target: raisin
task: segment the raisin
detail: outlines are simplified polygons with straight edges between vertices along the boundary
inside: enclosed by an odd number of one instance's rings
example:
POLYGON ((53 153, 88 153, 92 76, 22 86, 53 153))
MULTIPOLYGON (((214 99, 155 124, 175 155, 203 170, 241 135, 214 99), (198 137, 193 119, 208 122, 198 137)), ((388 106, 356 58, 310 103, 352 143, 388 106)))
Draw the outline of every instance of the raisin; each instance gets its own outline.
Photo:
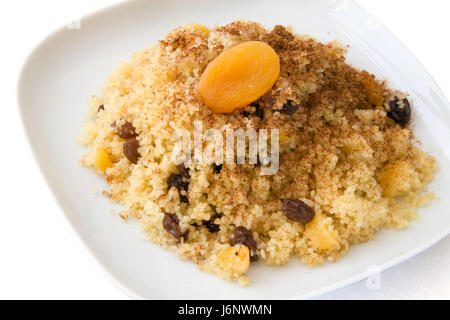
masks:
POLYGON ((297 222, 306 223, 312 221, 315 215, 314 210, 304 202, 301 200, 292 198, 284 200, 282 204, 282 208, 285 214, 289 219, 297 222))
POLYGON ((230 242, 229 242, 231 246, 236 246, 234 245, 239 244, 244 245, 248 247, 250 251, 250 260, 252 261, 256 261, 258 260, 257 249, 257 244, 253 237, 251 233, 247 228, 240 226, 233 231, 233 232, 230 238, 230 242))
POLYGON ((293 104, 295 103, 291 100, 288 100, 282 107, 279 111, 280 113, 289 115, 293 114, 298 111, 298 110, 300 106, 299 104, 293 104))
POLYGON ((189 203, 189 200, 187 196, 179 194, 181 195, 179 195, 180 201, 180 202, 185 203, 189 203))
POLYGON ((131 139, 136 137, 137 135, 137 134, 134 127, 130 122, 126 121, 124 124, 118 127, 117 128, 117 135, 122 138, 125 139, 131 139))
POLYGON ((183 178, 181 174, 172 174, 169 178, 167 183, 169 189, 173 187, 174 187, 180 191, 183 190, 187 191, 188 189, 189 183, 184 181, 183 182, 183 178))
POLYGON ((103 104, 99 106, 97 112, 99 112, 103 110, 104 110, 104 105, 103 104))
POLYGON ((123 146, 123 151, 127 159, 131 162, 135 164, 137 163, 140 157, 140 155, 138 151, 139 146, 139 142, 135 139, 131 139, 127 141, 126 141, 123 146))
POLYGON ((213 172, 216 174, 220 174, 221 171, 223 167, 223 164, 218 165, 214 164, 213 165, 213 172))
POLYGON ((203 224, 211 233, 215 233, 219 231, 220 227, 219 225, 214 223, 215 220, 220 218, 222 216, 219 214, 215 214, 210 220, 206 221, 203 222, 203 224))
POLYGON ((264 117, 264 112, 263 108, 262 108, 258 105, 255 106, 256 109, 254 113, 252 114, 255 116, 261 119, 261 121, 264 117))
POLYGON ((183 233, 182 237, 185 243, 188 239, 189 237, 189 229, 187 230, 183 233))
POLYGON ((214 233, 218 232, 220 230, 220 226, 217 224, 211 222, 211 221, 208 221, 204 222, 205 227, 207 228, 209 232, 214 233))
MULTIPOLYGON (((173 186, 174 187, 180 191, 180 193, 183 189, 184 191, 188 191, 189 186, 188 182, 183 181, 183 176, 180 174, 172 174, 169 178, 167 183, 170 190, 173 186)), ((180 202, 185 203, 189 203, 189 200, 187 196, 181 194, 179 195, 180 199, 180 202)))
POLYGON ((399 101, 398 97, 395 97, 394 100, 390 101, 389 104, 390 110, 387 114, 388 117, 392 119, 396 123, 402 126, 406 125, 410 121, 411 115, 411 107, 409 102, 406 98, 402 100, 403 104, 403 108, 400 107, 398 103, 399 101))
POLYGON ((243 113, 242 113, 245 117, 254 116, 255 116, 261 119, 261 121, 264 117, 264 112, 263 108, 261 108, 258 102, 255 102, 249 105, 255 108, 255 111, 252 113, 251 113, 247 111, 243 111, 243 113))
POLYGON ((189 177, 190 179, 189 169, 185 167, 184 163, 180 163, 178 166, 181 176, 188 179, 189 177))
POLYGON ((182 233, 179 224, 179 220, 176 214, 174 214, 166 213, 164 218, 163 221, 163 225, 164 229, 178 240, 180 240, 182 236, 182 233))

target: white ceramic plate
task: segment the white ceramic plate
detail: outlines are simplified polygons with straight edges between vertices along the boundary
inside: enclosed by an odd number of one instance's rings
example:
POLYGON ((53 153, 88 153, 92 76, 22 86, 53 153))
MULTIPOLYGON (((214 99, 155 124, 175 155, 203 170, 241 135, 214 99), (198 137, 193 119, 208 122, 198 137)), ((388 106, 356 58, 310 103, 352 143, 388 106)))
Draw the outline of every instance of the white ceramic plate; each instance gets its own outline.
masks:
POLYGON ((63 28, 52 35, 33 52, 24 67, 19 86, 19 102, 26 130, 37 160, 63 211, 78 235, 96 261, 107 271, 115 283, 132 297, 141 298, 222 299, 259 298, 273 299, 290 298, 306 298, 344 286, 368 276, 375 266, 380 271, 403 261, 432 245, 450 233, 450 196, 450 144, 450 109, 447 101, 438 87, 421 65, 394 36, 361 8, 351 1, 345 0, 226 0, 222 1, 202 0, 148 0, 144 1, 129 1, 82 19, 80 29, 63 28), (172 253, 145 241, 135 221, 124 223, 120 218, 109 213, 115 206, 102 196, 92 196, 91 189, 103 190, 107 185, 92 171, 80 167, 77 162, 86 150, 74 142, 80 136, 87 109, 87 100, 93 94, 97 93, 105 78, 120 62, 129 58, 133 52, 153 44, 174 27, 190 22, 198 22, 209 26, 228 23, 238 19, 247 19, 260 22, 269 27, 277 24, 292 25, 295 32, 310 34, 323 41, 338 39, 344 44, 350 45, 348 60, 355 66, 366 69, 383 79, 388 79, 392 86, 410 93, 414 109, 413 125, 424 149, 438 159, 440 170, 430 189, 442 198, 419 212, 423 222, 413 223, 407 231, 381 231, 374 241, 352 247, 346 256, 337 263, 310 270, 295 259, 282 268, 272 268, 257 262, 249 271, 253 284, 246 288, 224 282, 217 277, 198 271, 193 263, 181 261, 172 253))

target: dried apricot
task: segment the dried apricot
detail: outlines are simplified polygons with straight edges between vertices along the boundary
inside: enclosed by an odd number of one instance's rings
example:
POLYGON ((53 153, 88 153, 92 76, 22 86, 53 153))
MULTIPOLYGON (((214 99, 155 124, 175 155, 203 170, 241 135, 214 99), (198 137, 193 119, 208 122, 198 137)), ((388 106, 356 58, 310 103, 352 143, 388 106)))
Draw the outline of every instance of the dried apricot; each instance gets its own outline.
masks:
POLYGON ((194 28, 198 30, 203 32, 205 35, 209 35, 210 31, 207 27, 198 23, 192 23, 190 24, 189 24, 185 27, 189 27, 189 26, 194 28))
POLYGON ((249 268, 250 264, 250 253, 248 248, 244 245, 235 245, 237 246, 230 247, 221 252, 218 257, 218 264, 222 269, 231 273, 243 274, 247 272, 249 268))
POLYGON ((328 219, 322 214, 318 214, 320 215, 316 215, 312 221, 306 224, 304 234, 305 237, 310 240, 313 246, 321 250, 327 250, 335 248, 339 243, 339 238, 337 232, 335 231, 330 219, 328 219))
POLYGON ((398 197, 406 195, 409 191, 417 189, 420 185, 420 180, 418 174, 415 170, 413 166, 408 162, 403 160, 399 160, 384 166, 378 175, 378 181, 382 188, 385 196, 390 197, 398 197))
POLYGON ((104 149, 100 148, 97 151, 95 161, 95 167, 98 171, 105 172, 107 168, 111 167, 113 164, 108 154, 104 149))
POLYGON ((224 51, 209 64, 201 76, 199 84, 198 91, 206 105, 215 113, 230 113, 255 101, 265 94, 272 87, 279 76, 280 70, 280 61, 278 56, 272 47, 261 41, 249 41, 238 44, 224 51))

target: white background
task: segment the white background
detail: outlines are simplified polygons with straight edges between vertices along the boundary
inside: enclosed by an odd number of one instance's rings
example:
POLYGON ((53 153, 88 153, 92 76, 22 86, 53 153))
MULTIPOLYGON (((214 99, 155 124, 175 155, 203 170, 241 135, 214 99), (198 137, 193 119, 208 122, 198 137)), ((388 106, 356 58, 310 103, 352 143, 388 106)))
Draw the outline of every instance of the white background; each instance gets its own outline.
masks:
MULTIPOLYGON (((33 47, 49 33, 75 19, 102 7, 121 1, 115 0, 92 0, 88 1, 66 0, 16 0, 0 2, 0 84, 1 92, 0 145, 1 151, 0 164, 0 299, 128 299, 125 295, 115 288, 86 254, 78 241, 72 234, 64 218, 51 195, 33 158, 23 132, 16 101, 16 86, 21 66, 33 47)), ((450 71, 448 34, 450 30, 450 2, 446 0, 358 0, 358 2, 396 34, 418 58, 437 81, 446 95, 450 96, 450 71)), ((369 290, 363 281, 320 297, 326 299, 450 299, 450 236, 429 250, 381 274, 381 290, 369 290)))

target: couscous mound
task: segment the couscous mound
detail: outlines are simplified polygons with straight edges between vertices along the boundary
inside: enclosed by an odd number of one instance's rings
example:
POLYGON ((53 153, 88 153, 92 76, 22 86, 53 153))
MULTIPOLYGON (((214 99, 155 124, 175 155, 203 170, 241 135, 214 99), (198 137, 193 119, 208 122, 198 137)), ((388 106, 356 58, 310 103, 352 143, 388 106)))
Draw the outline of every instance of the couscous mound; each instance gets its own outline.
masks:
POLYGON ((284 265, 295 255, 307 266, 318 266, 326 261, 335 262, 346 253, 350 245, 370 240, 382 227, 403 229, 417 216, 416 209, 426 204, 433 197, 424 191, 437 169, 435 159, 418 148, 411 130, 408 126, 412 107, 407 95, 391 89, 368 72, 357 70, 345 62, 345 49, 337 43, 321 43, 308 36, 293 34, 290 29, 279 25, 269 31, 258 23, 239 21, 210 29, 198 24, 190 24, 170 32, 164 40, 132 56, 131 61, 122 63, 107 79, 100 95, 91 98, 89 120, 86 124, 82 141, 89 149, 81 161, 82 165, 93 168, 104 176, 111 189, 105 193, 113 201, 123 205, 122 218, 138 218, 149 240, 174 251, 182 258, 194 261, 202 270, 214 273, 227 280, 236 280, 242 285, 250 284, 246 272, 257 259, 273 266, 284 265), (259 41, 271 46, 279 58, 279 76, 270 90, 257 100, 230 113, 214 113, 204 102, 198 91, 200 78, 209 64, 226 49, 246 41, 259 41), (214 128, 222 131, 229 128, 279 129, 279 171, 273 175, 259 175, 263 164, 226 164, 204 163, 176 164, 171 159, 174 129, 194 130, 194 121, 202 121, 204 131, 214 128))

